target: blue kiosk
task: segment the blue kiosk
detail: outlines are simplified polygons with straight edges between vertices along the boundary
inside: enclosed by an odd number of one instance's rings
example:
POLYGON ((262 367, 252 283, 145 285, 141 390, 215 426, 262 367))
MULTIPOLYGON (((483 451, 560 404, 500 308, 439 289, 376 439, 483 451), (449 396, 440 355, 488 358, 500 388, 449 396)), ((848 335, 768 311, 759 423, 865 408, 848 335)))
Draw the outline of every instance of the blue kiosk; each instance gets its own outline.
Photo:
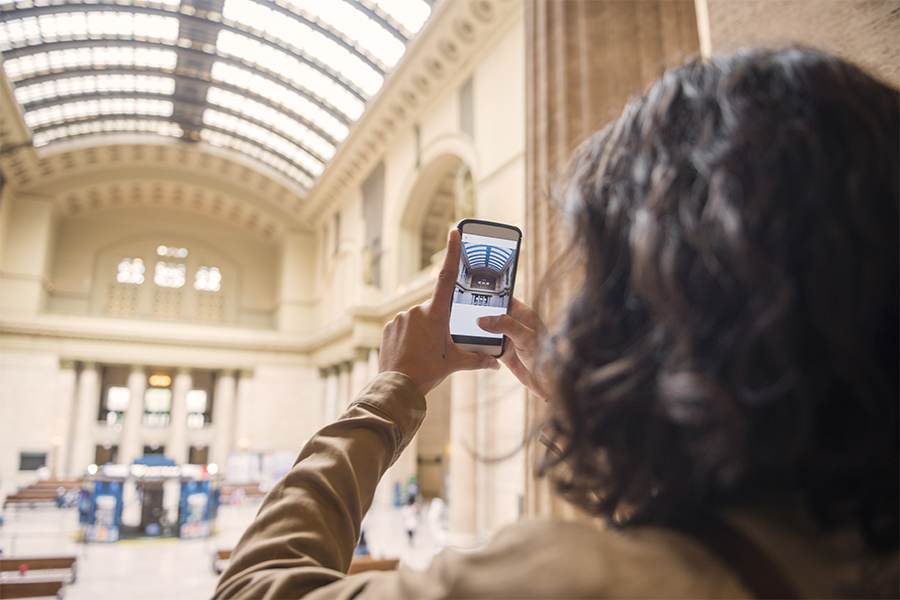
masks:
POLYGON ((207 471, 206 465, 179 465, 162 455, 150 454, 136 460, 131 465, 113 464, 103 465, 84 478, 79 507, 85 542, 114 542, 124 538, 134 539, 168 537, 192 538, 209 536, 216 513, 215 504, 218 479, 207 471))

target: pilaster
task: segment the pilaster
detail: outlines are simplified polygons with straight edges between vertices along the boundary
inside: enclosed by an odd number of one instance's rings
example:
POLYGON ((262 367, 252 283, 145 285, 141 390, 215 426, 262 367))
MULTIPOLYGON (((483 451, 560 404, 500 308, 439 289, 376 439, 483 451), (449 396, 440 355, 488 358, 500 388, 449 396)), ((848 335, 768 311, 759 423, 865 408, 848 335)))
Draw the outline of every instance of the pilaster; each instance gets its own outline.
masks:
MULTIPOLYGON (((638 2, 623 0, 535 0, 525 4, 526 100, 526 226, 529 235, 524 264, 529 285, 526 294, 533 301, 545 272, 567 244, 567 230, 549 198, 554 177, 561 172, 574 149, 594 132, 618 116, 629 98, 642 92, 667 69, 700 54, 695 0, 649 0, 638 2)), ((552 497, 546 483, 534 478, 533 461, 526 465, 526 513, 532 515, 559 515, 566 512, 552 497)), ((572 289, 564 282, 541 302, 549 314, 559 313, 572 289)), ((528 428, 541 420, 545 402, 528 394, 528 428)), ((531 459, 542 450, 533 448, 528 452, 531 459)))

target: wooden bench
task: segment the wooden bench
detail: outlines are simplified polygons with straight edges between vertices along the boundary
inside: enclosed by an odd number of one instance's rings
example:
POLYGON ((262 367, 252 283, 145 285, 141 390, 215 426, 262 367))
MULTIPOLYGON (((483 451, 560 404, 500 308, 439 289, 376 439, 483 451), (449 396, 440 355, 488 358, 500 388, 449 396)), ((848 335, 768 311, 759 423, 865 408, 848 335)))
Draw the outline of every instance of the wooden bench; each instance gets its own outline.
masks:
POLYGON ((0 572, 18 572, 23 565, 27 567, 26 573, 36 576, 61 577, 66 581, 72 583, 76 578, 77 559, 73 556, 60 556, 58 557, 29 557, 0 559, 0 572), (58 571, 64 571, 64 573, 48 573, 48 571, 58 571))
MULTIPOLYGON (((352 575, 367 571, 375 570, 386 571, 395 570, 399 563, 399 559, 377 559, 367 556, 354 556, 347 575, 352 575)), ((224 571, 225 567, 230 559, 232 550, 217 550, 213 557, 213 569, 215 573, 220 574, 224 571)))
POLYGON ((0 578, 0 598, 7 599, 51 597, 62 599, 64 595, 64 587, 66 582, 63 577, 25 577, 19 578, 0 578))

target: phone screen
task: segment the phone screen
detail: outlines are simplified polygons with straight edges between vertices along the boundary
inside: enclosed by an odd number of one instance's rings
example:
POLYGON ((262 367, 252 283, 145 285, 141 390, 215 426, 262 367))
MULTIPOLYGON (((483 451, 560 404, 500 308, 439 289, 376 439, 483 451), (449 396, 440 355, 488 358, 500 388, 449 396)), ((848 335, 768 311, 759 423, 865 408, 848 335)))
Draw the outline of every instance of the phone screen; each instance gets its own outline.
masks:
POLYGON ((514 284, 518 247, 518 240, 487 236, 463 231, 461 235, 462 249, 458 275, 453 297, 453 305, 450 317, 450 332, 455 343, 494 346, 502 346, 503 334, 488 333, 476 324, 479 317, 503 314, 507 312, 514 284))

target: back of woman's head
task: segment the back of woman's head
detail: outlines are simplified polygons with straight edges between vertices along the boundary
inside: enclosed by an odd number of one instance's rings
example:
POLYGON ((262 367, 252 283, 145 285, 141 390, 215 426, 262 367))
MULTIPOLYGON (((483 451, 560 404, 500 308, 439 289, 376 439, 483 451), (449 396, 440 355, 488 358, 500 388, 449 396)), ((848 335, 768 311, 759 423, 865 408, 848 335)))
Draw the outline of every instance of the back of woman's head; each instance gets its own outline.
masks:
POLYGON ((898 545, 898 339, 900 107, 898 93, 834 57, 804 49, 750 52, 687 65, 667 73, 647 94, 630 102, 621 117, 583 145, 572 162, 561 198, 574 228, 573 250, 583 270, 583 279, 549 348, 555 377, 549 419, 558 454, 549 454, 542 468, 553 473, 558 490, 585 508, 619 522, 685 523, 716 507, 764 502, 803 502, 824 524, 858 523, 874 546, 898 545))

